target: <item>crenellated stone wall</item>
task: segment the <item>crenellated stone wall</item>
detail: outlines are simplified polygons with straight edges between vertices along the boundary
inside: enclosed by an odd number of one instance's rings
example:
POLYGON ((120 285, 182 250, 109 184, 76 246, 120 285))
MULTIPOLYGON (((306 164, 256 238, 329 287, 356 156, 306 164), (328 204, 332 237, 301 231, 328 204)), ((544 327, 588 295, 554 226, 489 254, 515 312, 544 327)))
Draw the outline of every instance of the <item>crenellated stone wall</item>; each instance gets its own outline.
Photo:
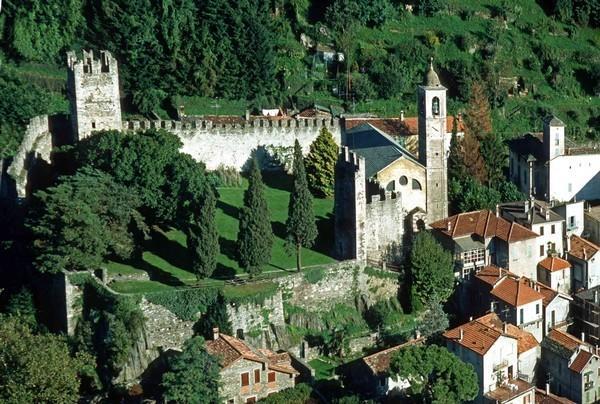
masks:
POLYGON ((203 161, 209 170, 216 170, 220 166, 233 167, 239 170, 243 169, 254 151, 264 167, 268 168, 271 165, 286 165, 292 155, 292 150, 295 140, 299 141, 305 154, 309 151, 310 146, 319 134, 322 128, 327 128, 333 135, 336 142, 340 145, 341 139, 340 123, 338 119, 296 119, 292 118, 272 119, 265 119, 253 118, 248 120, 236 119, 232 122, 221 122, 215 118, 214 120, 190 119, 183 121, 127 121, 123 123, 123 130, 130 131, 138 131, 152 128, 168 130, 178 136, 183 143, 182 152, 189 154, 198 161, 203 161))

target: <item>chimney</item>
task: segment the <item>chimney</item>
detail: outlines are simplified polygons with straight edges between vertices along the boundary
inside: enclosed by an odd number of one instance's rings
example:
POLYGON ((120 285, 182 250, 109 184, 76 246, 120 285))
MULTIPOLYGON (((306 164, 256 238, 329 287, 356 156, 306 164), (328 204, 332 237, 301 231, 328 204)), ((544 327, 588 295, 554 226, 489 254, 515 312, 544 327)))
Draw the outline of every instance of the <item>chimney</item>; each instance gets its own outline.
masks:
POLYGON ((595 290, 593 295, 594 299, 594 303, 598 304, 598 292, 599 291, 595 290))
POLYGON ((587 251, 585 247, 583 248, 583 252, 584 260, 588 261, 587 260, 587 251))
POLYGON ((245 120, 248 121, 250 120, 250 110, 248 109, 246 109, 245 114, 245 120))
POLYGON ((473 321, 473 316, 470 316, 469 318, 469 322, 473 321))
POLYGON ((500 208, 499 204, 496 204, 496 217, 500 217, 500 208))
POLYGON ((545 220, 548 221, 550 220, 550 209, 546 208, 545 211, 545 220))
POLYGON ((457 116, 458 116, 458 122, 462 123, 462 114, 460 111, 457 116))
POLYGON ((450 232, 451 232, 451 223, 449 220, 447 223, 447 231, 450 232))
POLYGON ((546 382, 545 389, 546 396, 549 396, 550 394, 550 385, 551 384, 547 383, 546 382))
POLYGON ((459 331, 459 341, 463 342, 462 341, 464 337, 464 332, 463 328, 460 328, 459 331))
POLYGON ((419 330, 417 329, 415 332, 415 339, 417 339, 417 340, 421 338, 421 334, 419 330))
MULTIPOLYGON (((567 236, 566 239, 566 252, 570 252, 571 246, 571 241, 569 236, 567 236)), ((566 257, 566 254, 565 255, 566 257)))
POLYGON ((585 334, 583 331, 581 334, 581 341, 585 342, 585 334))
POLYGON ((505 335, 508 331, 507 322, 503 322, 503 327, 502 331, 505 335))
POLYGON ((401 110, 400 113, 400 121, 402 121, 402 123, 405 119, 404 114, 404 110, 401 110))
POLYGON ((530 202, 529 200, 525 200, 524 203, 524 213, 528 213, 530 208, 530 202))
POLYGON ((219 339, 219 329, 220 328, 216 327, 214 328, 213 329, 213 340, 215 340, 219 339))
POLYGON ((493 301, 491 302, 490 303, 490 311, 491 313, 495 312, 495 306, 493 301))

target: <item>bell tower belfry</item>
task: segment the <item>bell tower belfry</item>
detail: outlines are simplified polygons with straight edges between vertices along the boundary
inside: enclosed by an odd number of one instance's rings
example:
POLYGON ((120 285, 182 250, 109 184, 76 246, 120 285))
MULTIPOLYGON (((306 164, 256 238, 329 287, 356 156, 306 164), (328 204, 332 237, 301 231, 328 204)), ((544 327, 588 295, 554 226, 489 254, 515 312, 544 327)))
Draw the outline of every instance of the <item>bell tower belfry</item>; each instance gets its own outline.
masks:
POLYGON ((446 103, 447 89, 441 83, 437 74, 433 68, 432 59, 423 84, 418 87, 418 98, 419 160, 426 168, 426 199, 427 217, 429 223, 448 217, 447 177, 446 126, 446 103))

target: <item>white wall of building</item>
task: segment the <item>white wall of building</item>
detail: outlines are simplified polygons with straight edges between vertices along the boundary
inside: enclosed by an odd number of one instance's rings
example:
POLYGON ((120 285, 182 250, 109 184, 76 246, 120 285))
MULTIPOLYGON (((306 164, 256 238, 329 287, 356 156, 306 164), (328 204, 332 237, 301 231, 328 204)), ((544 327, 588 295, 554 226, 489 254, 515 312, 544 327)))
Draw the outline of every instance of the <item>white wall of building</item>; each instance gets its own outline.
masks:
POLYGON ((540 236, 537 239, 537 246, 535 252, 538 256, 540 262, 542 260, 548 256, 548 250, 549 242, 560 256, 563 252, 563 221, 556 221, 554 222, 549 222, 532 225, 532 230, 540 236), (541 247, 543 247, 543 251, 542 253, 541 247))
POLYGON ((540 357, 541 353, 541 349, 539 345, 531 349, 518 355, 518 371, 519 377, 530 383, 534 381, 537 363, 540 357))
POLYGON ((517 326, 533 334, 538 342, 542 341, 543 333, 543 309, 542 300, 540 299, 533 302, 520 306, 516 307, 517 326))
POLYGON ((570 303, 572 299, 569 297, 561 295, 557 295, 544 309, 544 336, 549 332, 552 327, 566 323, 570 312, 570 303), (554 324, 551 322, 554 318, 554 324))
POLYGON ((600 199, 600 154, 582 154, 580 155, 564 155, 556 157, 549 161, 549 199, 566 202, 575 198, 577 200, 585 200, 600 199))
POLYGON ((508 269, 517 275, 524 276, 537 281, 537 272, 536 268, 539 261, 539 251, 535 251, 538 246, 538 238, 532 238, 530 239, 510 243, 508 247, 509 248, 508 269))

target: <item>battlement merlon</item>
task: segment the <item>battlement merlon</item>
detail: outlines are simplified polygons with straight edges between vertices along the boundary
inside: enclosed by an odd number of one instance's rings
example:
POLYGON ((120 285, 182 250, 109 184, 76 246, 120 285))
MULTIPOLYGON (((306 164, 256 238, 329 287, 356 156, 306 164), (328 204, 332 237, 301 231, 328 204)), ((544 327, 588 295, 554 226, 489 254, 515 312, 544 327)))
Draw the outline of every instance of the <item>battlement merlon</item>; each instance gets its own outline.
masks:
POLYGON ((365 161, 364 157, 360 156, 357 154, 349 150, 348 146, 342 146, 339 153, 339 157, 343 162, 354 165, 356 170, 359 170, 360 168, 365 166, 365 161))
POLYGON ((83 50, 81 60, 78 56, 76 52, 72 51, 67 52, 67 65, 70 71, 80 70, 80 73, 92 74, 107 73, 117 73, 117 64, 116 60, 109 51, 105 50, 100 51, 100 57, 95 59, 93 50, 88 50, 90 51, 83 50))

